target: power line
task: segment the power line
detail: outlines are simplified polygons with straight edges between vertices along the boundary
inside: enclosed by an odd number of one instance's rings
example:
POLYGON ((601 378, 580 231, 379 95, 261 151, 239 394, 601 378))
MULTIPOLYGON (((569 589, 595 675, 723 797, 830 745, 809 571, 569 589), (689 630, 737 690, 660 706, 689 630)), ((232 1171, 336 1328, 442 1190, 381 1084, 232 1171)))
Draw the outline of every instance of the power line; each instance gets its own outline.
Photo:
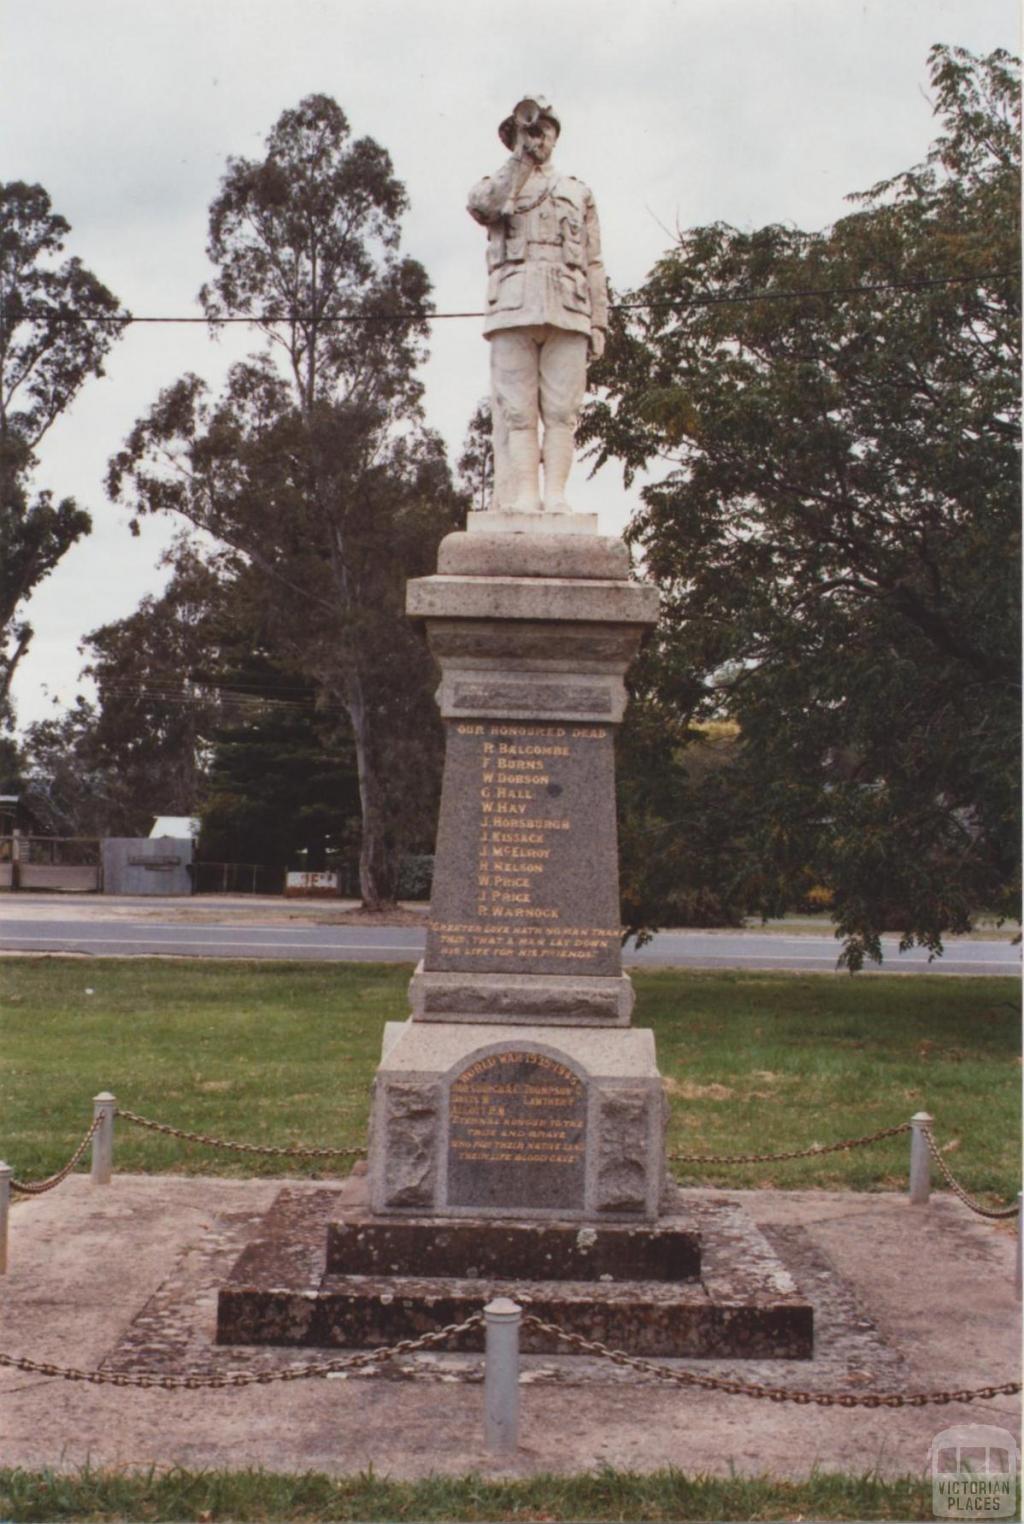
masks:
MULTIPOLYGON (((343 713, 343 708, 336 704, 318 704, 313 696, 306 699, 281 698, 271 694, 237 690, 233 687, 206 683, 196 685, 196 691, 170 684, 101 681, 96 683, 101 693, 124 699, 133 698, 143 702, 191 707, 232 706, 253 710, 270 709, 294 713, 321 715, 343 713)), ((282 692, 297 692, 302 690, 287 689, 282 692)))
MULTIPOLYGON (((990 271, 970 274, 826 287, 764 290, 729 293, 698 293, 652 301, 624 301, 610 304, 613 311, 654 311, 725 305, 748 305, 764 302, 844 297, 907 290, 928 290, 947 286, 1018 279, 1017 272, 990 271)), ((211 316, 170 316, 72 312, 26 306, 18 316, 54 322, 104 324, 114 326, 167 325, 206 326, 302 324, 313 320, 310 315, 296 312, 211 316)), ((482 311, 366 313, 348 312, 314 319, 323 326, 430 323, 485 318, 488 314, 482 311)), ((3 321, 3 309, 0 303, 0 327, 3 321)))

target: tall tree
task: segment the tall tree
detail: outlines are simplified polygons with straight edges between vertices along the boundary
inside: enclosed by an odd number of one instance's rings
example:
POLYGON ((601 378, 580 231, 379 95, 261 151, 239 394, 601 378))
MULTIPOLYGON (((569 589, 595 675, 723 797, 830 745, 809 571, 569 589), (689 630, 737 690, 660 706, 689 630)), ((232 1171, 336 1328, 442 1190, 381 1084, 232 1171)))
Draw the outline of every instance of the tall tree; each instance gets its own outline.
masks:
POLYGON ((137 827, 125 811, 125 794, 122 776, 94 744, 98 714, 96 706, 79 696, 73 706, 55 717, 35 722, 26 727, 22 748, 22 783, 20 792, 38 832, 49 836, 78 837, 136 834, 137 827))
POLYGON ((201 853, 206 860, 247 863, 320 871, 343 860, 349 866, 358 850, 359 798, 351 738, 343 715, 318 707, 314 689, 298 675, 281 669, 260 649, 251 649, 214 676, 221 701, 221 718, 213 733, 208 783, 202 810, 201 853))
POLYGON ((195 815, 203 795, 211 742, 220 711, 216 690, 195 681, 198 666, 210 660, 223 587, 211 571, 179 547, 174 576, 161 596, 144 598, 135 613, 91 632, 82 642, 88 660, 83 672, 96 683, 96 703, 81 700, 65 715, 29 726, 25 738, 31 798, 38 815, 55 834, 146 835, 157 814, 195 815))
MULTIPOLYGON (((599 459, 618 457, 630 475, 660 460, 661 479, 646 485, 630 533, 666 594, 656 674, 646 700, 687 721, 725 718, 739 725, 726 779, 713 775, 714 805, 729 821, 728 871, 752 909, 777 910, 810 876, 831 893, 849 966, 879 955, 883 927, 937 950, 944 931, 963 931, 980 905, 1019 914, 1019 69, 1003 51, 981 60, 940 46, 929 57, 941 132, 925 162, 853 199, 859 208, 821 234, 775 225, 748 234, 720 224, 687 231, 633 298, 649 306, 622 314, 603 372, 604 390, 585 425, 599 459)), ((655 921, 658 909, 648 896, 634 917, 655 921)))
POLYGON ((59 262, 70 224, 54 212, 44 188, 15 181, 0 184, 0 723, 10 722, 10 691, 15 671, 32 638, 31 624, 19 613, 23 603, 75 542, 91 528, 90 516, 69 497, 55 503, 47 490, 31 496, 29 482, 40 441, 90 377, 103 375, 103 361, 128 319, 114 297, 76 257, 59 262))
POLYGON ((352 140, 345 114, 326 96, 311 96, 277 121, 261 161, 232 160, 210 214, 209 252, 218 273, 200 295, 211 319, 251 314, 267 340, 265 353, 233 368, 222 398, 212 403, 199 379, 189 375, 165 392, 110 465, 109 490, 143 512, 171 511, 214 536, 257 575, 281 657, 315 683, 327 703, 343 706, 351 726, 358 772, 362 822, 361 877, 364 902, 373 908, 394 898, 401 850, 434 806, 441 754, 440 730, 432 702, 433 670, 425 645, 402 617, 405 578, 430 571, 437 542, 462 512, 439 439, 422 426, 417 366, 424 355, 430 286, 421 264, 397 253, 405 195, 385 151, 370 139, 352 140))

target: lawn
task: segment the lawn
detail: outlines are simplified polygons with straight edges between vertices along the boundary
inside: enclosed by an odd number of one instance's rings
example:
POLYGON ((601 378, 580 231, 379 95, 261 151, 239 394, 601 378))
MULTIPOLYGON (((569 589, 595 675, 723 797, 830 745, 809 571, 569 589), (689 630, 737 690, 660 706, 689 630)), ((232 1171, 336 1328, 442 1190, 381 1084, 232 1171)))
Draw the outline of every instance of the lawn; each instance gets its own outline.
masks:
POLYGON ((915 1477, 894 1480, 821 1473, 798 1483, 769 1478, 692 1478, 674 1469, 643 1475, 607 1469, 587 1476, 538 1475, 527 1480, 495 1481, 476 1475, 401 1483, 369 1473, 334 1479, 323 1474, 285 1475, 256 1472, 191 1472, 175 1469, 132 1477, 121 1472, 88 1471, 74 1476, 0 1469, 0 1511, 8 1520, 225 1520, 280 1521, 363 1520, 554 1521, 583 1519, 636 1521, 828 1519, 931 1519, 931 1487, 915 1477))
MULTIPOLYGON (((409 967, 396 966, 53 958, 0 962, 0 1151, 21 1178, 35 1179, 61 1166, 89 1121, 93 1093, 110 1088, 124 1107, 180 1127, 258 1143, 351 1146, 365 1142, 369 1090, 385 1020, 405 1018, 409 967)), ((669 1148, 697 1152, 779 1151, 864 1134, 929 1110, 952 1167, 970 1190, 1010 1200, 1019 1188, 1019 985, 1014 979, 900 975, 861 977, 662 970, 634 975, 638 998, 633 1024, 653 1026, 672 1108, 669 1148)), ((902 1137, 865 1149, 782 1165, 674 1167, 684 1183, 901 1190, 906 1180, 907 1139, 902 1137)), ((223 1153, 142 1132, 123 1123, 117 1127, 116 1169, 233 1175, 283 1173, 281 1162, 223 1153)), ((315 1162, 288 1161, 288 1173, 324 1173, 315 1162)))

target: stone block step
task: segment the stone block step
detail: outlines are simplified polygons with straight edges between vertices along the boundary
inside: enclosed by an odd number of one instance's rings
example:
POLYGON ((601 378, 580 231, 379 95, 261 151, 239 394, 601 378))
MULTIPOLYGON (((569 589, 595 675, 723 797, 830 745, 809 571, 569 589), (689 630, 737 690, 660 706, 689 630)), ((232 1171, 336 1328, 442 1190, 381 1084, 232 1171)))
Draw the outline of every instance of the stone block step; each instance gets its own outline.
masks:
MULTIPOLYGON (((349 1181, 345 1187, 305 1193, 285 1187, 256 1229, 218 1295, 217 1343, 224 1345, 262 1344, 353 1349, 391 1344, 476 1313, 493 1295, 515 1296, 530 1311, 567 1329, 638 1355, 698 1358, 807 1359, 813 1355, 813 1311, 764 1237, 742 1208, 727 1198, 691 1202, 678 1193, 659 1228, 697 1236, 703 1245, 700 1280, 550 1280, 541 1263, 531 1276, 336 1274, 327 1269, 328 1228, 344 1212, 346 1222, 365 1222, 364 1182, 349 1181)), ((531 1330, 523 1338, 526 1352, 572 1353, 531 1330)), ((455 1348, 481 1348, 480 1330, 474 1330, 455 1348)))
MULTIPOLYGON (((514 1296, 531 1313, 566 1330, 640 1356, 707 1358, 810 1358, 813 1344, 810 1307, 717 1304, 698 1281, 676 1285, 652 1282, 531 1282, 527 1288, 510 1281, 432 1277, 370 1277, 325 1275, 314 1297, 283 1296, 280 1291, 222 1289, 218 1317, 218 1343, 272 1342, 334 1348, 371 1348, 417 1337, 440 1325, 466 1320, 495 1295, 514 1296)), ((521 1342, 524 1353, 577 1353, 554 1337, 524 1326, 521 1342)), ((482 1350, 483 1330, 478 1327, 443 1346, 452 1350, 482 1350)))
POLYGON ((681 1282, 698 1279, 701 1266, 700 1235, 691 1226, 574 1223, 424 1218, 383 1219, 370 1214, 350 1212, 328 1226, 326 1270, 330 1275, 406 1276, 469 1279, 486 1278, 584 1282, 614 1280, 681 1282))

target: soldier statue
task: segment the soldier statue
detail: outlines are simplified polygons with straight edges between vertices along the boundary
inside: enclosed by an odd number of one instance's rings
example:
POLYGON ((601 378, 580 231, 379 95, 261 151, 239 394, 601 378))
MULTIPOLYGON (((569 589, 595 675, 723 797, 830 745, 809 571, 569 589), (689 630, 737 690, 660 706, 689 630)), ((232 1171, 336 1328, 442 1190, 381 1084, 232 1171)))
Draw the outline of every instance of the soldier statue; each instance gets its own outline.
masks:
POLYGON ((550 159, 560 131, 560 120, 543 96, 526 97, 500 125, 497 134, 512 155, 495 174, 480 181, 469 194, 469 214, 488 229, 488 290, 484 333, 490 344, 493 437, 495 464, 494 510, 508 514, 572 512, 564 496, 573 457, 575 428, 585 388, 587 361, 603 354, 608 311, 607 283, 602 262, 598 219, 593 197, 586 184, 556 171, 550 159), (544 465, 543 502, 539 492, 539 466, 544 465), (543 452, 538 438, 538 422, 543 422, 543 452))

